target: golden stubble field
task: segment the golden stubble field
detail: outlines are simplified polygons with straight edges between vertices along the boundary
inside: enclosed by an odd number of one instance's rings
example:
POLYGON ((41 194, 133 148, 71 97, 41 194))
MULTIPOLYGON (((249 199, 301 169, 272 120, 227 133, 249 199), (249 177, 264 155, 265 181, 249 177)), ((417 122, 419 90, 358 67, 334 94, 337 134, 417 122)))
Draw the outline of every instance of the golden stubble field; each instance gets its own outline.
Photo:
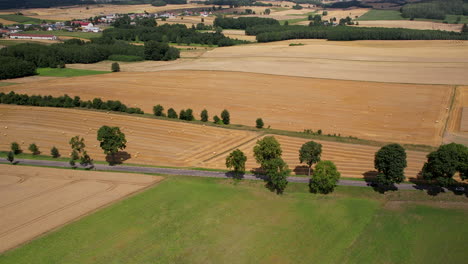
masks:
POLYGON ((34 238, 77 219, 107 205, 148 187, 162 180, 162 177, 137 174, 132 174, 56 169, 24 166, 0 165, 0 252, 13 248, 29 241, 34 238))
POLYGON ((192 108, 196 116, 205 108, 209 111, 210 117, 220 114, 223 109, 230 110, 232 123, 254 126, 256 118, 262 117, 267 126, 277 129, 300 131, 305 129, 322 130, 326 134, 336 134, 374 140, 416 144, 438 145, 441 141, 443 129, 447 118, 453 87, 445 85, 423 85, 346 81, 293 77, 248 73, 211 71, 163 71, 150 73, 118 73, 70 78, 65 81, 61 79, 55 79, 39 82, 0 87, 0 91, 59 96, 63 95, 78 96, 86 100, 100 97, 106 100, 120 100, 127 105, 139 107, 150 114, 154 105, 161 104, 167 109, 172 107, 178 111, 187 108, 192 108))
MULTIPOLYGON (((245 152, 248 158, 247 171, 258 167, 253 156, 253 147, 259 139, 264 136, 260 133, 226 129, 185 123, 143 118, 135 116, 108 114, 101 112, 79 110, 0 105, 0 120, 4 126, 0 128, 0 150, 7 150, 13 141, 17 141, 26 152, 29 144, 35 142, 45 154, 49 154, 51 146, 57 146, 64 157, 68 156, 70 152, 68 141, 72 136, 79 135, 84 137, 87 145, 87 150, 95 160, 105 160, 96 138, 96 131, 102 125, 119 126, 126 135, 128 142, 125 150, 130 158, 123 163, 168 166, 213 168, 218 169, 225 169, 225 158, 233 150, 238 148, 245 152)), ((373 170, 373 160, 377 147, 322 141, 318 140, 323 146, 323 159, 334 161, 343 177, 349 177, 362 178, 364 173, 373 170)), ((283 136, 275 136, 282 146, 284 159, 295 173, 304 174, 304 169, 295 169, 301 166, 298 157, 298 152, 303 143, 310 140, 283 136)), ((424 162, 426 153, 422 152, 408 151, 408 168, 406 172, 408 177, 416 177, 424 162)))
POLYGON ((462 28, 463 24, 451 24, 439 23, 428 21, 416 21, 394 20, 379 20, 377 21, 359 21, 359 27, 373 27, 396 28, 403 28, 423 30, 434 30, 453 31, 460 32, 462 28))
POLYGON ((468 124, 468 115, 463 115, 463 109, 468 107, 468 86, 460 86, 456 88, 456 95, 453 102, 451 109, 450 117, 447 123, 447 128, 444 137, 443 142, 446 143, 454 142, 463 144, 468 145, 468 131, 461 129, 461 123, 464 122, 465 126, 468 124))

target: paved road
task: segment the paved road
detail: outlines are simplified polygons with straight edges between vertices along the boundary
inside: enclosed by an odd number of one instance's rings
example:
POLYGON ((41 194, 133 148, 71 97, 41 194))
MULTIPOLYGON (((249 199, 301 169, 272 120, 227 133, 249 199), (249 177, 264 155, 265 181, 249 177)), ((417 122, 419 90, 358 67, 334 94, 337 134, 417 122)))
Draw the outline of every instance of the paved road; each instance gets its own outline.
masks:
MULTIPOLYGON (((187 169, 160 168, 154 167, 148 167, 130 166, 120 165, 112 166, 101 164, 94 164, 94 170, 116 171, 146 173, 152 173, 172 175, 178 175, 202 177, 225 178, 231 178, 233 177, 232 173, 213 171, 191 170, 187 169)), ((71 167, 67 162, 58 161, 40 160, 16 159, 15 160, 18 164, 43 166, 60 167, 71 167)), ((338 185, 362 187, 368 187, 366 182, 362 181, 344 180, 340 180, 338 185)), ((422 187, 411 184, 398 184, 395 186, 399 189, 410 190, 420 189, 422 187)), ((308 178, 291 176, 287 178, 289 182, 307 183, 309 182, 308 178)), ((245 174, 242 178, 252 180, 263 180, 263 178, 250 174, 245 174)), ((0 158, 0 163, 10 163, 4 158, 0 158)))

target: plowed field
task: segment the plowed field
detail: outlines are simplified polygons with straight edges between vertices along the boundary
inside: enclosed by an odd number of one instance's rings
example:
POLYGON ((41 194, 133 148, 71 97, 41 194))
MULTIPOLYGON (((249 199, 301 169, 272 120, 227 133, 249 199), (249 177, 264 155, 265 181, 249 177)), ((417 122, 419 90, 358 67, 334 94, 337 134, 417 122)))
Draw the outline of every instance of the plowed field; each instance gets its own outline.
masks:
POLYGON ((146 175, 100 172, 79 171, 58 169, 5 165, 0 165, 0 252, 22 244, 42 234, 72 221, 112 202, 120 199, 160 181, 163 177, 158 177, 146 175))

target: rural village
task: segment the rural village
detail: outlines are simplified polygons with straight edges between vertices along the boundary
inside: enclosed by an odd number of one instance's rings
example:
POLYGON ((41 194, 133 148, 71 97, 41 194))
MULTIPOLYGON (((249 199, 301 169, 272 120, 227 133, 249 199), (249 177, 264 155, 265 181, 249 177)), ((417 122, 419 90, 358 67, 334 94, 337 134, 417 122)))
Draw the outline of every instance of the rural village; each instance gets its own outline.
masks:
POLYGON ((17 0, 0 1, 0 264, 45 263, 465 263, 467 259, 468 226, 468 0, 17 0))

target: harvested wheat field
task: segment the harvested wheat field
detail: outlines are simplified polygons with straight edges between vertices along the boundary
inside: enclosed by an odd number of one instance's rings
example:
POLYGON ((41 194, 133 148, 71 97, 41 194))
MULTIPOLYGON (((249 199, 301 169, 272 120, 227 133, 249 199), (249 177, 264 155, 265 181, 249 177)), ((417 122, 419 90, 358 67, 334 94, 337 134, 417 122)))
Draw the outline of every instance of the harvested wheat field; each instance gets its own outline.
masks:
POLYGON ((449 119, 448 119, 446 131, 444 137, 443 142, 446 143, 454 142, 464 144, 468 146, 468 86, 460 86, 456 88, 456 92, 454 98, 449 119))
POLYGON ((435 85, 416 85, 330 80, 232 72, 202 71, 163 71, 151 73, 114 73, 103 75, 70 78, 65 81, 61 79, 0 87, 0 91, 59 96, 65 94, 72 96, 78 96, 86 100, 100 97, 106 100, 120 100, 129 106, 136 106, 151 114, 154 105, 161 104, 167 109, 172 107, 177 111, 187 108, 192 108, 196 116, 206 107, 211 117, 225 109, 230 111, 232 123, 254 126, 256 118, 262 117, 267 126, 277 129, 300 131, 305 129, 322 130, 326 134, 334 134, 383 141, 393 141, 402 143, 436 145, 440 144, 453 88, 449 86, 435 85))
MULTIPOLYGON (((330 18, 335 18, 339 21, 340 19, 345 18, 349 16, 350 18, 354 19, 361 16, 370 11, 370 9, 368 8, 352 8, 350 9, 327 9, 328 14, 327 15, 322 17, 323 20, 330 20, 330 18)), ((361 23, 361 21, 358 22, 361 23)))
POLYGON ((369 41, 335 42, 320 40, 292 40, 286 41, 218 48, 208 52, 196 60, 192 60, 153 69, 147 71, 164 70, 216 70, 250 72, 295 76, 334 79, 384 82, 405 83, 438 84, 468 84, 468 75, 465 74, 465 70, 468 66, 468 41, 369 41), (301 43, 305 46, 289 46, 290 43, 301 43))
POLYGON ((379 20, 377 21, 359 21, 359 27, 373 27, 396 28, 403 28, 423 30, 438 30, 451 31, 460 32, 462 28, 463 24, 450 24, 440 23, 428 21, 417 21, 395 20, 379 20))
MULTIPOLYGON (((373 158, 375 154, 379 149, 378 147, 346 144, 326 141, 314 140, 316 142, 322 144, 322 160, 330 160, 334 162, 340 172, 342 177, 351 177, 355 178, 362 177, 366 175, 373 176, 375 175, 374 163, 373 158)), ((290 168, 295 174, 306 175, 308 170, 305 164, 300 164, 299 159, 299 150, 303 144, 311 140, 275 135, 274 137, 280 142, 283 153, 283 158, 290 168)), ((426 159, 427 153, 411 151, 407 151, 407 157, 408 166, 405 172, 405 176, 409 178, 417 178, 420 171, 426 159)), ((246 169, 251 170, 259 167, 253 155, 253 148, 256 144, 256 140, 243 145, 238 148, 246 154, 248 159, 246 165, 246 169)), ((202 163, 203 167, 223 169, 223 163, 228 155, 228 152, 222 155, 216 156, 202 163)))
POLYGON ((27 150, 30 143, 36 143, 41 151, 48 155, 52 147, 56 146, 64 157, 68 156, 71 150, 68 142, 71 137, 78 135, 85 138, 86 148, 91 157, 97 160, 105 160, 105 156, 96 138, 98 129, 103 125, 118 126, 126 135, 127 147, 121 156, 128 163, 186 167, 195 166, 202 160, 235 147, 245 142, 255 139, 258 135, 252 132, 232 130, 160 120, 125 115, 107 114, 103 112, 85 111, 80 110, 28 107, 0 105, 0 122, 2 126, 0 130, 1 135, 0 150, 7 150, 13 141, 18 142, 23 150, 27 150))
POLYGON ((69 170, 22 166, 0 165, 0 252, 13 248, 47 232, 77 219, 113 202, 152 185, 160 181, 162 177, 151 176, 147 175, 69 170))

